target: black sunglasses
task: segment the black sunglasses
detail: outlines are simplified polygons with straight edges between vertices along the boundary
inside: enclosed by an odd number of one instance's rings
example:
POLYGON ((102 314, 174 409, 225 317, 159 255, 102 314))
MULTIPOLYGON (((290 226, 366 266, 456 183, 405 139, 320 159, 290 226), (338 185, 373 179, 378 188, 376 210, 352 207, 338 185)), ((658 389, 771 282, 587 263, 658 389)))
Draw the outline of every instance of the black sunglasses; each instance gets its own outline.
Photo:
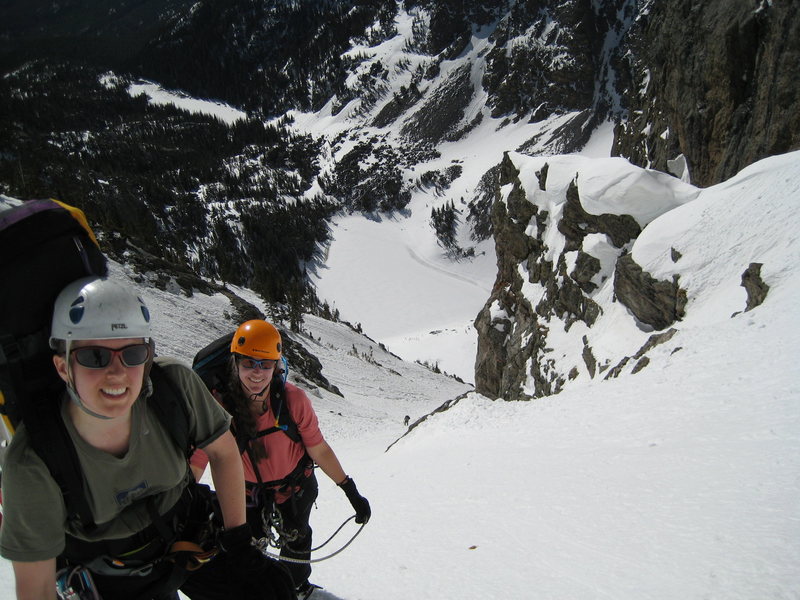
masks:
POLYGON ((123 365, 127 367, 135 367, 143 364, 150 358, 150 345, 145 343, 141 343, 123 347, 119 349, 114 349, 98 346, 88 346, 72 349, 71 353, 79 364, 85 368, 94 369, 100 369, 107 368, 111 363, 116 355, 119 355, 123 365))

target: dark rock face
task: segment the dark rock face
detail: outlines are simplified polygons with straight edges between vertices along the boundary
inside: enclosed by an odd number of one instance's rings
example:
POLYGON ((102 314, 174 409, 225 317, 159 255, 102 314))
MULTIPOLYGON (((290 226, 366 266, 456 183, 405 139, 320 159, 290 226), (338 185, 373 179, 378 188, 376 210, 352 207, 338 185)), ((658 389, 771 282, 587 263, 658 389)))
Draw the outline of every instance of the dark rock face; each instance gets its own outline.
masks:
POLYGON ((537 207, 527 200, 524 189, 518 179, 518 171, 507 157, 500 166, 499 177, 500 184, 514 183, 506 203, 495 201, 492 210, 492 222, 496 240, 503 240, 504 256, 498 255, 498 276, 490 299, 475 321, 479 341, 476 360, 476 389, 487 396, 514 399, 519 398, 515 392, 527 377, 524 363, 538 341, 532 339, 526 344, 522 345, 521 334, 530 328, 535 317, 534 310, 520 292, 522 283, 517 272, 517 265, 541 247, 536 241, 525 234, 528 223, 537 213, 537 207))
POLYGON ((591 280, 601 269, 601 263, 597 258, 580 251, 577 258, 575 268, 569 275, 571 279, 575 281, 581 290, 588 293, 594 290, 597 286, 591 280))
POLYGON ((562 220, 558 224, 559 231, 567 237, 567 250, 575 250, 579 249, 585 236, 594 233, 606 233, 615 247, 621 248, 628 242, 634 239, 641 233, 641 229, 635 219, 629 215, 614 215, 610 214, 594 215, 587 213, 583 208, 580 202, 577 185, 574 181, 567 190, 567 199, 562 220))
POLYGON ((766 297, 770 287, 761 279, 761 263, 751 263, 742 275, 742 286, 746 289, 748 297, 745 311, 751 310, 762 303, 766 297))
POLYGON ((630 255, 624 255, 617 259, 614 282, 614 291, 617 299, 632 311, 638 320, 658 330, 664 329, 682 318, 686 302, 686 293, 678 284, 677 280, 670 282, 656 280, 641 268, 630 255))
POLYGON ((311 388, 318 387, 325 389, 334 394, 343 397, 343 395, 336 385, 330 383, 322 372, 322 365, 317 357, 310 353, 303 344, 295 341, 285 331, 281 334, 284 345, 284 352, 293 366, 296 373, 295 377, 299 378, 304 386, 311 388), (302 373, 302 377, 298 376, 302 373))
POLYGON ((582 354, 582 357, 586 365, 588 372, 593 379, 597 371, 597 361, 588 342, 587 336, 583 336, 583 342, 584 346, 582 354))
POLYGON ((545 136, 541 134, 535 136, 521 145, 518 150, 523 153, 530 153, 533 148, 543 141, 547 147, 552 149, 552 154, 567 154, 580 151, 586 144, 600 121, 601 114, 591 109, 586 109, 577 113, 565 123, 545 136))
POLYGON ((431 97, 402 129, 402 134, 414 140, 435 143, 441 142, 449 133, 454 134, 456 126, 463 117, 466 106, 474 92, 470 80, 471 65, 468 63, 458 68, 434 93, 431 97))
POLYGON ((498 317, 492 317, 491 310, 484 309, 479 314, 475 322, 475 326, 478 332, 478 346, 475 369, 476 379, 476 389, 488 396, 494 398, 501 397, 501 383, 508 361, 506 341, 513 328, 511 320, 502 316, 498 317))
POLYGON ((649 364, 650 360, 646 355, 648 351, 657 346, 665 343, 672 339, 677 332, 675 328, 671 328, 661 333, 651 335, 642 347, 631 357, 624 357, 616 366, 609 370, 605 377, 606 380, 617 377, 620 375, 628 363, 633 359, 637 361, 630 373, 635 374, 642 370, 649 364))
POLYGON ((704 2, 674 0, 667 2, 654 2, 650 15, 642 15, 631 37, 630 89, 623 91, 629 102, 631 120, 617 128, 615 152, 637 164, 667 171, 667 161, 682 153, 686 157, 692 181, 696 185, 707 186, 727 179, 748 165, 767 156, 786 152, 800 146, 800 96, 797 92, 797 74, 800 63, 800 5, 796 2, 774 2, 743 0, 713 0, 704 2))

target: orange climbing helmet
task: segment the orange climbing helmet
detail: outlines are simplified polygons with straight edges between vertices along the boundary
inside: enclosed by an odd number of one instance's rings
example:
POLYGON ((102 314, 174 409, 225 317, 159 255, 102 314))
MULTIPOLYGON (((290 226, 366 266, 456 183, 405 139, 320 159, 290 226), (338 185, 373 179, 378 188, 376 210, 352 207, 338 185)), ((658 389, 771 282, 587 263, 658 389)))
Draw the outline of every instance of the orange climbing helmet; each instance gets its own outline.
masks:
POLYGON ((250 320, 240 325, 233 337, 231 344, 231 352, 261 360, 266 359, 279 361, 282 356, 282 340, 279 332, 272 324, 264 320, 250 320))

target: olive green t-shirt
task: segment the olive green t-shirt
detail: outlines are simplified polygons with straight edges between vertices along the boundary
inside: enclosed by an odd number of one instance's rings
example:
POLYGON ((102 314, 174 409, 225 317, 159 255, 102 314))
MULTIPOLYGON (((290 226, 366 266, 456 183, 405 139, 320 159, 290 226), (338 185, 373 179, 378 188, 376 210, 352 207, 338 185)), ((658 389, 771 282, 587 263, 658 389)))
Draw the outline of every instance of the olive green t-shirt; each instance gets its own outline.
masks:
MULTIPOLYGON (((0 531, 0 555, 12 561, 34 561, 50 559, 61 554, 65 547, 65 533, 87 541, 122 539, 143 529, 151 523, 143 499, 154 495, 158 513, 164 513, 178 500, 184 488, 187 475, 187 459, 147 403, 158 401, 149 382, 132 408, 132 428, 129 448, 124 457, 117 457, 93 447, 80 437, 67 414, 67 399, 62 401, 61 414, 79 457, 88 501, 98 528, 87 533, 75 520, 68 521, 61 490, 44 463, 32 448, 24 426, 19 427, 8 449, 2 473, 3 521, 0 531)), ((188 401, 190 437, 202 449, 228 431, 230 417, 214 400, 199 377, 189 368, 172 359, 160 357, 157 361, 188 401)))

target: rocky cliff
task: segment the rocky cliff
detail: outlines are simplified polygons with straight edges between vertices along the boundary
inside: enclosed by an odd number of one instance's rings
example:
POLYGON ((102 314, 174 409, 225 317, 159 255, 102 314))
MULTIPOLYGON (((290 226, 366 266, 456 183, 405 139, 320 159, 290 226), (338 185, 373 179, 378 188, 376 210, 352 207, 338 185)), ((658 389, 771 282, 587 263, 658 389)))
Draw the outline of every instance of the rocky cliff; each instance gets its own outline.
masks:
POLYGON ((773 241, 792 235, 794 217, 787 214, 795 190, 790 182, 800 162, 800 153, 794 152, 760 161, 723 183, 704 190, 658 171, 638 168, 623 160, 568 156, 532 158, 518 153, 507 153, 500 168, 499 185, 492 212, 497 252, 498 276, 491 295, 475 321, 479 336, 476 377, 476 390, 495 399, 524 400, 557 393, 570 383, 635 373, 681 350, 687 326, 732 320, 763 303, 769 294, 768 277, 780 280, 781 245, 773 241), (742 237, 743 223, 748 222, 747 236, 742 237), (777 218, 778 205, 785 215, 777 218))
POLYGON ((498 276, 491 295, 475 322, 480 337, 476 362, 476 389, 487 396, 515 400, 558 393, 568 380, 583 374, 594 377, 622 357, 611 355, 598 356, 585 335, 608 308, 608 301, 619 303, 632 313, 637 327, 644 331, 663 330, 682 318, 686 297, 678 277, 664 281, 648 275, 632 258, 629 252, 644 226, 654 218, 696 196, 695 188, 665 174, 639 169, 620 159, 596 160, 562 157, 532 159, 519 154, 507 154, 501 166, 498 193, 491 212, 497 251, 498 276), (570 363, 564 347, 582 344, 570 363), (612 183, 606 178, 620 169, 626 174, 612 183))
POLYGON ((800 96, 796 79, 800 56, 800 7, 798 3, 766 0, 712 0, 703 2, 673 0, 652 3, 652 9, 639 11, 629 36, 630 52, 621 63, 629 80, 622 89, 629 119, 621 120, 617 129, 616 152, 637 164, 683 175, 685 164, 692 182, 703 187, 727 179, 746 166, 762 158, 796 149, 800 143, 800 96))
MULTIPOLYGON (((671 210, 663 198, 689 198, 698 192, 685 187, 676 195, 673 185, 651 171, 642 171, 634 177, 652 180, 635 192, 625 185, 631 204, 607 214, 586 206, 591 184, 578 166, 568 167, 559 159, 535 161, 535 179, 519 172, 533 169, 523 156, 510 154, 501 164, 491 216, 499 273, 491 296, 475 321, 480 337, 476 369, 476 388, 488 396, 516 400, 556 393, 571 380, 583 377, 615 377, 625 369, 636 371, 649 365, 648 350, 671 339, 686 311, 688 297, 680 275, 656 277, 636 262, 631 251, 642 230, 661 211, 671 210), (622 306, 638 330, 649 335, 645 341, 634 335, 637 347, 599 350, 592 342, 592 330, 601 316, 622 306), (551 182, 554 164, 570 181, 551 182), (642 213, 649 205, 655 210, 649 216, 642 213)), ((794 78, 800 59, 800 22, 797 3, 725 1, 696 2, 678 0, 667 2, 621 2, 602 11, 619 42, 606 56, 604 67, 595 71, 597 84, 615 87, 620 96, 593 105, 595 115, 606 105, 612 115, 617 108, 614 152, 643 167, 659 170, 699 186, 709 186, 727 179, 754 161, 800 147, 800 95, 794 78)), ((758 262, 741 266, 742 285, 748 290, 747 308, 760 302, 766 292, 758 262)), ((681 250, 673 247, 668 260, 680 265, 681 250)))

